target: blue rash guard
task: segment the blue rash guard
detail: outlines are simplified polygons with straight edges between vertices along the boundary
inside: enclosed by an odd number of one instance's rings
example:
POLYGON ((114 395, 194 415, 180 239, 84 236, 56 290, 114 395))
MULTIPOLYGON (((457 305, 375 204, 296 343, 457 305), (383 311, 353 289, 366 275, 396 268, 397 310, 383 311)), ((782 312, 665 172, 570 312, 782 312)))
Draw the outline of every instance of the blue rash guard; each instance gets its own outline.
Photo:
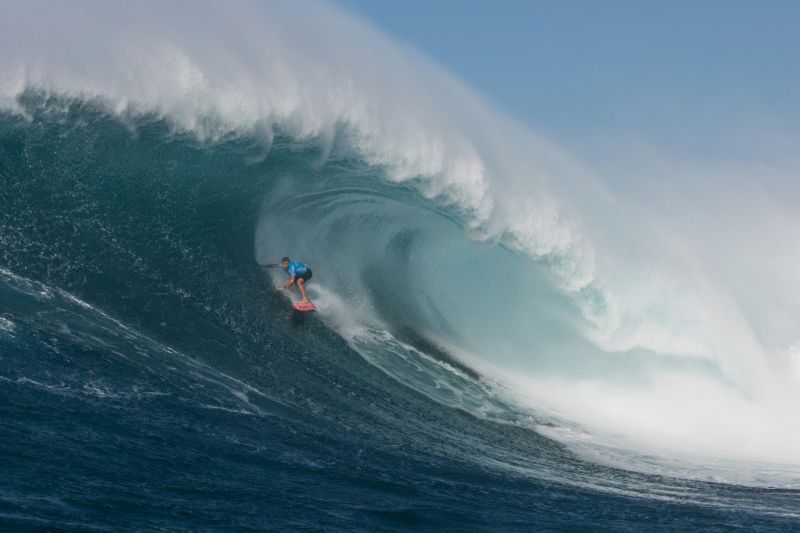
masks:
POLYGON ((289 261, 289 265, 286 271, 289 276, 301 277, 308 273, 308 267, 304 264, 299 262, 293 261, 289 261))

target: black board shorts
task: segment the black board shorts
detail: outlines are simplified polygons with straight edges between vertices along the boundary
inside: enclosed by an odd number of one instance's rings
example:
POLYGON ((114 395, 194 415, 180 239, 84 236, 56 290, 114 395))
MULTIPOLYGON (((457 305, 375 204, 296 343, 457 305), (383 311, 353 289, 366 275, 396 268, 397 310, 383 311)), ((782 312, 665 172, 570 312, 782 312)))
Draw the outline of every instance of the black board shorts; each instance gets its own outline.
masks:
POLYGON ((307 282, 308 281, 312 278, 312 273, 311 269, 307 269, 305 273, 301 275, 297 275, 296 278, 298 279, 302 279, 307 282))

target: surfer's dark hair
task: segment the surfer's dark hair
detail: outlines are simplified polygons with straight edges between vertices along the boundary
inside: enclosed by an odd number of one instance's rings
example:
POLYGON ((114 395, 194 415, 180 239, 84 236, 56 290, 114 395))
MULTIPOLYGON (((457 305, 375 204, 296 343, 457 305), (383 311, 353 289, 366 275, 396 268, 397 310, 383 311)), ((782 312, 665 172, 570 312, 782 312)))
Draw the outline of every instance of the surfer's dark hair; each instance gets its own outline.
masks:
POLYGON ((285 262, 289 262, 290 261, 289 257, 286 257, 286 256, 281 259, 281 263, 285 262))

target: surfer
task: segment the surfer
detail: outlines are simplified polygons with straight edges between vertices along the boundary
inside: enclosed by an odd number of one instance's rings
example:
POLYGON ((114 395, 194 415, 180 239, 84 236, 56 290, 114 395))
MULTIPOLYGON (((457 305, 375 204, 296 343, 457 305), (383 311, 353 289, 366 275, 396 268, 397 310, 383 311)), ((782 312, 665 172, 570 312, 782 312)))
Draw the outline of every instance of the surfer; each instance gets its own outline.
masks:
POLYGON ((304 284, 312 278, 312 271, 308 266, 300 262, 291 260, 287 257, 283 257, 281 261, 280 265, 274 264, 265 265, 265 268, 274 268, 281 267, 287 274, 289 278, 285 284, 277 289, 280 291, 290 289, 292 285, 297 285, 302 297, 301 303, 310 303, 305 288, 304 284))

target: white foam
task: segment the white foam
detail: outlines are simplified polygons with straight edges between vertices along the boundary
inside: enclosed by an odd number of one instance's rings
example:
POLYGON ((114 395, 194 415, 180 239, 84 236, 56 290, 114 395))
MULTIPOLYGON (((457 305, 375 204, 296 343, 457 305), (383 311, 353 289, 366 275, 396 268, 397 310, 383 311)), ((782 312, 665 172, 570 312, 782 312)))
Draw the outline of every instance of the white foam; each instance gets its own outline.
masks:
POLYGON ((791 374, 795 381, 800 385, 800 341, 799 341, 782 351, 782 355, 787 359, 791 374))
POLYGON ((0 316, 0 331, 8 333, 13 333, 16 327, 13 321, 4 317, 0 316))

